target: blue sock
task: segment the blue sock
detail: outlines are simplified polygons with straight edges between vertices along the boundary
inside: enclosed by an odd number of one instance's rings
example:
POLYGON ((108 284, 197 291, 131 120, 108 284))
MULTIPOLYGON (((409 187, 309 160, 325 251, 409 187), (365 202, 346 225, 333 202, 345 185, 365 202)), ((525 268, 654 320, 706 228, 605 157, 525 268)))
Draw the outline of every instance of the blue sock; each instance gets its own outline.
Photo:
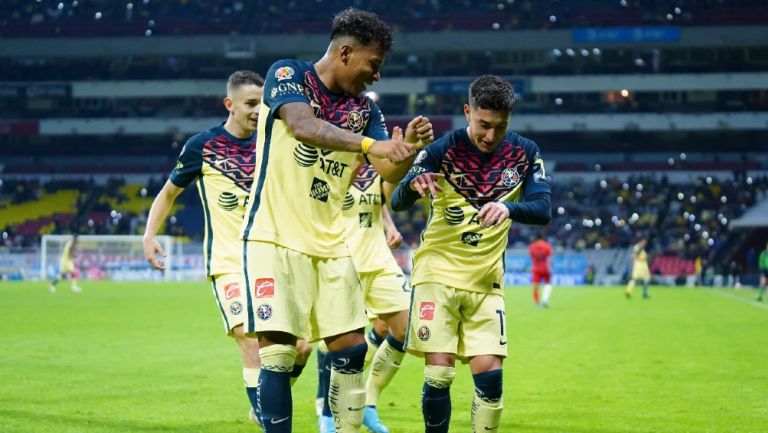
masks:
POLYGON ((341 374, 352 374, 361 373, 364 368, 365 355, 367 351, 367 343, 363 343, 340 351, 329 352, 328 354, 331 361, 331 367, 341 374))
POLYGON ((261 418, 258 406, 258 387, 246 387, 245 389, 249 400, 256 416, 260 419, 261 418))
POLYGON ((387 341, 391 347, 400 352, 405 352, 404 347, 404 342, 396 340, 390 333, 386 338, 387 341))
POLYGON ((425 383, 423 387, 422 400, 422 409, 425 425, 425 433, 447 433, 448 431, 451 412, 450 387, 442 388, 436 388, 425 383))
POLYGON ((295 364, 294 363, 293 369, 290 375, 291 378, 298 378, 301 374, 303 370, 305 367, 305 365, 295 364))
POLYGON ((376 333, 374 329, 371 329, 368 333, 368 339, 372 342, 378 347, 379 346, 383 343, 384 339, 384 337, 382 337, 376 333))
POLYGON ((473 375, 473 379, 475 386, 475 392, 480 398, 488 402, 496 402, 501 398, 502 392, 502 370, 499 369, 476 374, 473 375))
POLYGON ((323 364, 318 366, 319 381, 319 385, 322 389, 323 395, 323 407, 322 412, 323 416, 332 416, 329 405, 328 398, 328 392, 330 384, 331 368, 331 357, 329 353, 326 353, 323 360, 323 364))
POLYGON ((317 361, 318 383, 316 398, 324 398, 327 393, 327 384, 324 389, 322 382, 323 378, 322 374, 325 363, 325 361, 328 353, 317 349, 317 361))
POLYGON ((290 378, 291 372, 279 372, 262 369, 259 377, 258 398, 259 407, 261 410, 261 419, 262 425, 266 433, 290 433, 292 422, 291 418, 292 412, 292 398, 290 384, 290 378))

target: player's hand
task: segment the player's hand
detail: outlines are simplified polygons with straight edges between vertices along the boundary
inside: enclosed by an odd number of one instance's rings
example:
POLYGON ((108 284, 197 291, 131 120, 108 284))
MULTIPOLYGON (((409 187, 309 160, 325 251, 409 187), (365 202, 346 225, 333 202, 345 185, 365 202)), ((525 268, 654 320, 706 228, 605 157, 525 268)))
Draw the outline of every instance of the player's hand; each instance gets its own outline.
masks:
POLYGON ((414 145, 419 150, 434 141, 434 134, 433 127, 428 118, 420 115, 411 120, 406 127, 405 137, 405 141, 414 145))
POLYGON ((368 150, 368 154, 378 158, 387 159, 394 164, 400 163, 408 159, 416 153, 416 150, 413 145, 400 140, 391 139, 393 140, 378 140, 374 142, 368 150))
POLYGON ((491 202, 485 204, 477 215, 479 221, 481 226, 484 227, 498 226, 509 217, 509 209, 503 203, 495 202, 491 202))
POLYGON ((144 237, 143 242, 144 256, 146 260, 154 269, 165 270, 165 264, 158 256, 166 257, 167 255, 157 240, 153 237, 144 237))
POLYGON ((442 187, 438 184, 438 180, 446 177, 441 173, 426 172, 419 175, 412 179, 409 185, 411 189, 419 193, 421 197, 425 197, 428 192, 433 198, 436 198, 438 193, 443 191, 442 187))
POLYGON ((400 247, 403 239, 401 233, 395 228, 385 229, 385 234, 387 242, 390 249, 394 249, 400 247))

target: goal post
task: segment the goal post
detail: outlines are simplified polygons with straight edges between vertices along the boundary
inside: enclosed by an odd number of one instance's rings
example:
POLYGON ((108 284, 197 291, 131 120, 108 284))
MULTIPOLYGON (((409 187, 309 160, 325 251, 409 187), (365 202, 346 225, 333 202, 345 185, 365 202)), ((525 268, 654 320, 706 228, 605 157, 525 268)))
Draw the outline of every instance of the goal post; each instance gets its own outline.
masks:
MULTIPOLYGON (((143 247, 143 235, 79 235, 74 262, 81 279, 138 280, 173 280, 175 271, 175 242, 173 237, 164 235, 155 237, 168 256, 162 258, 166 266, 166 271, 159 271, 151 268, 144 258, 143 247)), ((66 242, 72 239, 72 235, 43 235, 41 241, 40 256, 40 279, 48 279, 54 277, 59 273, 59 264, 62 251, 66 242)))

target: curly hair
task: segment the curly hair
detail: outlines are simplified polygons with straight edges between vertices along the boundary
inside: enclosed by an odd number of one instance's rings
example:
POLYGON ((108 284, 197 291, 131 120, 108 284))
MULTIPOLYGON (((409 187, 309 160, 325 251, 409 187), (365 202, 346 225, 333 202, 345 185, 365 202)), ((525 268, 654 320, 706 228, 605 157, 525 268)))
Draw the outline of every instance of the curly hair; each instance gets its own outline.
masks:
POLYGON ((499 76, 491 75, 483 75, 472 82, 469 88, 469 105, 474 108, 481 108, 496 111, 501 111, 510 112, 515 102, 515 96, 513 87, 509 82, 499 76))
POLYGON ((248 70, 239 70, 232 73, 229 77, 227 81, 227 89, 232 90, 240 87, 244 85, 255 85, 260 87, 264 85, 264 81, 263 77, 259 74, 255 72, 248 70))
POLYGON ((337 37, 346 36, 352 37, 365 46, 369 46, 372 42, 378 44, 384 52, 390 51, 393 44, 393 36, 391 28, 374 13, 369 12, 350 7, 340 12, 334 17, 330 39, 334 41, 337 37))

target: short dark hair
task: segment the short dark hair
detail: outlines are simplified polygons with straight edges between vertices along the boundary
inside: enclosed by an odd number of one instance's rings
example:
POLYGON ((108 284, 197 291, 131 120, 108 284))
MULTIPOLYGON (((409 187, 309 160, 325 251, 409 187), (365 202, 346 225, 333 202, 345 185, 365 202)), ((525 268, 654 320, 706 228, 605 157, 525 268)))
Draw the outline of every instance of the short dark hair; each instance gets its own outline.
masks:
POLYGON ((385 53, 391 50, 393 43, 393 35, 390 26, 383 21, 377 14, 350 7, 340 12, 334 16, 330 38, 332 40, 342 36, 347 36, 352 37, 365 46, 369 46, 372 42, 378 44, 385 53))
POLYGON ((468 103, 473 108, 481 108, 495 111, 510 112, 515 102, 514 90, 511 84, 503 78, 493 75, 483 75, 472 82, 469 88, 468 103))
POLYGON ((248 70, 239 70, 232 73, 229 77, 227 81, 227 91, 238 88, 244 85, 255 85, 260 87, 264 85, 264 81, 263 77, 259 74, 255 72, 248 70))

